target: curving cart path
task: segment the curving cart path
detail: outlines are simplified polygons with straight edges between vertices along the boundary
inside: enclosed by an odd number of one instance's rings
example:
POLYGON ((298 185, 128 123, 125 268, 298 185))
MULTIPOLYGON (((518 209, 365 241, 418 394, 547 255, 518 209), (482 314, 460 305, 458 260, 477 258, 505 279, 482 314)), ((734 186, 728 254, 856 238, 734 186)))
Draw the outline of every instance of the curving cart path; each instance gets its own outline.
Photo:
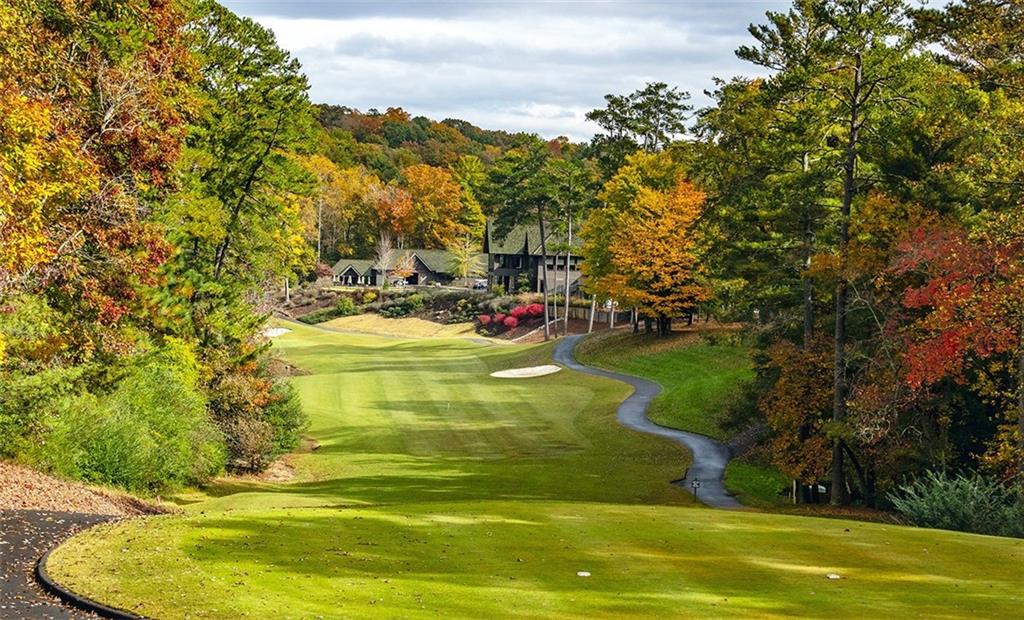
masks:
POLYGON ((565 338, 557 344, 554 353, 554 361, 564 366, 582 373, 614 379, 632 385, 635 391, 621 403, 617 411, 617 419, 623 426, 637 431, 667 438, 687 448, 693 454, 693 462, 682 481, 677 482, 688 491, 692 491, 691 482, 698 479, 701 485, 697 496, 700 501, 711 507, 725 509, 743 509, 743 505, 727 492, 722 481, 725 468, 731 457, 730 449, 725 444, 704 435, 669 428, 654 423, 647 418, 646 413, 650 403, 662 390, 661 386, 649 380, 586 366, 576 361, 573 350, 583 335, 573 335, 565 338))

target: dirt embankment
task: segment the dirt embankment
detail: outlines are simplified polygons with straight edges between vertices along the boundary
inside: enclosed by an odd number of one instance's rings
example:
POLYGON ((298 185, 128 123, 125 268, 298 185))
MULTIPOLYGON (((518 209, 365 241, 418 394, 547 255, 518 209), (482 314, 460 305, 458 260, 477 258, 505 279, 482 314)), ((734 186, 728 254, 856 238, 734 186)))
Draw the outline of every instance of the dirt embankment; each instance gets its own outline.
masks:
POLYGON ((9 462, 0 461, 0 510, 32 510, 116 516, 130 516, 167 512, 160 507, 129 495, 95 488, 79 483, 61 479, 9 462))

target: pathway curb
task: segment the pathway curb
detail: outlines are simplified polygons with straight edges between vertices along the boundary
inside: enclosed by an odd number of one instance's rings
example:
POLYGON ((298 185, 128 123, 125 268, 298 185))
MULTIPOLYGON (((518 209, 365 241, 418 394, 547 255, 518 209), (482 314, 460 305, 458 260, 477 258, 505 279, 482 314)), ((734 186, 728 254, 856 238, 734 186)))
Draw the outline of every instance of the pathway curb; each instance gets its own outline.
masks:
POLYGON ((53 595, 72 607, 112 620, 147 620, 143 617, 118 608, 107 606, 75 593, 57 583, 51 578, 46 569, 46 565, 51 553, 59 547, 62 542, 49 549, 38 561, 35 568, 35 577, 44 590, 53 595))

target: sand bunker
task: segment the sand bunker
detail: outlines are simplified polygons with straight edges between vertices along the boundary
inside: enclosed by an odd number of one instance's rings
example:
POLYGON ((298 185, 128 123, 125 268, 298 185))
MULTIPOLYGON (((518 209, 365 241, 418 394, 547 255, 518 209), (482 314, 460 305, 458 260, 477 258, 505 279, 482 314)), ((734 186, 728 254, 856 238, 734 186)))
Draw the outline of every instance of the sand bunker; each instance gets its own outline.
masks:
POLYGON ((491 373, 491 377, 504 378, 522 378, 537 377, 552 374, 561 370, 561 367, 556 365, 543 365, 539 366, 504 370, 491 373))
POLYGON ((280 336, 292 331, 290 329, 282 328, 266 328, 262 333, 265 337, 272 338, 280 336))

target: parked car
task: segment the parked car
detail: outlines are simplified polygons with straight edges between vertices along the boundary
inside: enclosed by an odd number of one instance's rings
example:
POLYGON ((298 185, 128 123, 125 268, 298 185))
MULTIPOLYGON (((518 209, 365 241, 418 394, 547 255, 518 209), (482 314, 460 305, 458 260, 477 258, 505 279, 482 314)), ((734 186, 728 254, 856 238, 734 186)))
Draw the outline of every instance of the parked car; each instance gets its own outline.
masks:
POLYGON ((487 281, 482 279, 475 281, 472 287, 473 290, 487 290, 487 281))

